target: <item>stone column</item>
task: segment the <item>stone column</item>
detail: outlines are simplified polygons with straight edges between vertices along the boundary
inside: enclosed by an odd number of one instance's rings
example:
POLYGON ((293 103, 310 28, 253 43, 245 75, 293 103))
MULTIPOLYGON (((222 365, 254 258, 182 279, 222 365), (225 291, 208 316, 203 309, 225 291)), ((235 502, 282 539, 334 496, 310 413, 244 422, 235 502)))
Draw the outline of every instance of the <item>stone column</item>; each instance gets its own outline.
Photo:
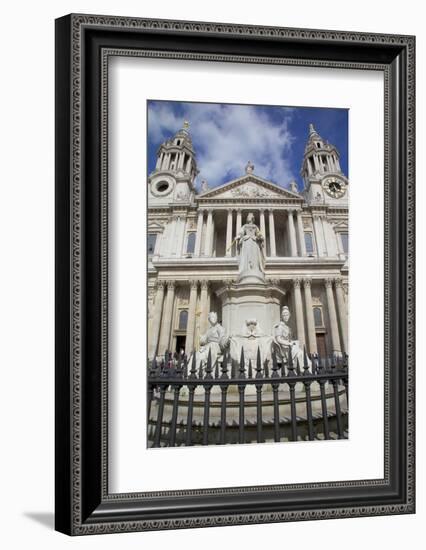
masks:
POLYGON ((321 230, 320 225, 319 216, 315 215, 313 217, 313 226, 315 238, 317 255, 319 257, 324 255, 324 251, 323 240, 321 234, 321 230))
POLYGON ((330 321, 330 328, 332 344, 332 348, 333 354, 341 354, 341 349, 340 345, 339 332, 334 298, 333 289, 332 285, 333 281, 332 279, 326 279, 325 284, 327 299, 327 303, 328 313, 330 321))
POLYGON ((299 237, 299 254, 304 257, 307 255, 306 248, 304 231, 303 227, 302 214, 301 210, 298 210, 296 215, 297 217, 297 229, 299 237))
POLYGON ((327 236, 328 234, 328 221, 323 218, 325 217, 320 217, 319 221, 322 232, 322 236, 324 244, 324 255, 327 256, 332 256, 327 236))
POLYGON ((320 167, 319 160, 317 156, 318 155, 313 155, 313 156, 315 171, 320 171, 320 167))
POLYGON ((297 256, 297 249, 296 236, 293 216, 293 212, 292 210, 288 210, 288 226, 289 234, 290 250, 290 254, 292 257, 297 256))
POLYGON ((236 234, 238 235, 239 231, 240 232, 242 225, 242 213, 241 209, 237 209, 236 226, 236 234))
MULTIPOLYGON (((241 209, 237 209, 236 226, 236 236, 238 236, 240 232, 242 225, 242 213, 241 209)), ((238 255, 238 247, 236 247, 236 255, 238 255)))
POLYGON ((269 210, 269 226, 270 246, 271 256, 274 257, 276 256, 276 248, 275 231, 274 218, 274 214, 273 210, 269 210))
POLYGON ((167 293, 165 301, 164 311, 163 316, 163 324, 160 336, 159 353, 160 355, 164 355, 165 352, 168 351, 170 345, 173 308, 175 292, 175 281, 167 281, 167 293))
POLYGON ((305 300, 306 314, 308 334, 309 349, 309 353, 317 353, 317 347, 315 326, 312 303, 311 284, 311 279, 307 278, 303 280, 304 288, 305 300))
POLYGON ((198 284, 198 280, 190 280, 190 292, 188 314, 187 332, 186 335, 185 352, 187 356, 194 350, 194 336, 195 332, 196 310, 198 284))
POLYGON ((232 241, 232 231, 233 217, 233 213, 232 209, 228 209, 227 216, 227 220, 226 241, 226 256, 232 256, 232 249, 231 245, 232 241))
POLYGON ((206 332, 208 323, 208 299, 209 281, 205 280, 202 280, 201 283, 200 306, 200 335, 202 335, 206 332))
POLYGON ((170 153, 165 153, 164 155, 162 167, 162 170, 167 170, 169 165, 169 163, 170 153))
MULTIPOLYGON (((295 302, 296 316, 296 323, 297 337, 302 347, 305 345, 304 316, 303 318, 303 308, 301 292, 301 279, 293 279, 293 285, 295 302)), ((302 367, 302 365, 299 366, 302 367)))
POLYGON ((334 280, 335 285, 337 302, 339 317, 340 326, 342 338, 343 350, 341 351, 348 353, 348 318, 346 305, 344 296, 343 283, 342 279, 343 278, 339 277, 334 280))
POLYGON ((157 350, 160 330, 164 297, 165 281, 157 281, 157 288, 154 305, 154 309, 151 327, 152 327, 149 336, 148 354, 150 359, 153 358, 157 350))
POLYGON ((261 209, 260 212, 260 231, 262 234, 264 238, 264 243, 265 257, 266 255, 266 232, 265 217, 265 213, 263 209, 261 209))
POLYGON ((203 221, 204 213, 203 209, 198 211, 198 216, 196 234, 196 239, 194 253, 195 256, 199 257, 201 253, 201 243, 202 237, 203 221))
POLYGON ((212 209, 208 209, 207 223, 206 230, 206 234, 204 244, 204 256, 210 256, 211 254, 212 235, 213 229, 213 214, 212 209))

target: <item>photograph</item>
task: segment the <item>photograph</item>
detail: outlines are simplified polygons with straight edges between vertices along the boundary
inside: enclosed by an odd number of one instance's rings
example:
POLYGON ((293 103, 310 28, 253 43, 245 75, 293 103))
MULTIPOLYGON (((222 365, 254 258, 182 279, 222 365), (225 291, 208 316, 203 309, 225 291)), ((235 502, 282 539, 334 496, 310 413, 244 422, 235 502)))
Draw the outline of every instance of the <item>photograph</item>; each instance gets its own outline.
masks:
POLYGON ((147 248, 146 255, 148 311, 147 340, 147 388, 147 448, 208 445, 349 439, 348 371, 349 367, 349 229, 348 108, 337 108, 168 101, 151 99, 147 101, 147 248))

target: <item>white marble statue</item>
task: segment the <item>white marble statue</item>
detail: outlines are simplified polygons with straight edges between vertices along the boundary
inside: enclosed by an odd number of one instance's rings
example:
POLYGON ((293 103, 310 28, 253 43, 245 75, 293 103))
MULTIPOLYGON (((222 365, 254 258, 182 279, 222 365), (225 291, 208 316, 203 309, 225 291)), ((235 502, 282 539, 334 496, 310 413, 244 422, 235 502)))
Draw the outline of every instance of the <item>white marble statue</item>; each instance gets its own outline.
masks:
MULTIPOLYGON (((273 326, 273 338, 272 349, 275 351, 278 363, 283 363, 288 365, 288 354, 290 349, 294 367, 296 370, 296 361, 298 361, 301 371, 303 371, 304 359, 304 354, 303 349, 298 340, 293 339, 292 330, 288 324, 290 317, 290 311, 288 307, 284 306, 281 313, 281 321, 273 326)), ((308 357, 308 367, 311 363, 308 357)))
POLYGON ((244 279, 248 279, 251 282, 265 282, 264 269, 264 253, 263 249, 264 241, 264 237, 254 222, 254 217, 253 213, 248 213, 246 223, 242 226, 240 231, 236 238, 237 246, 240 252, 239 273, 238 282, 244 282, 244 279))
POLYGON ((262 368, 265 360, 271 361, 271 347, 273 339, 271 336, 264 333, 256 319, 247 319, 240 333, 232 336, 229 338, 230 344, 230 350, 231 358, 239 362, 241 358, 241 349, 244 349, 245 366, 248 366, 250 360, 251 360, 254 374, 257 361, 258 348, 260 352, 262 368))
MULTIPOLYGON (((211 363, 212 369, 214 369, 219 355, 221 355, 229 343, 229 339, 225 334, 225 330, 218 321, 216 312, 212 311, 208 315, 209 327, 206 332, 200 338, 200 348, 196 355, 196 367, 197 371, 201 362, 206 368, 209 352, 211 352, 211 363)), ((192 361, 191 359, 190 367, 192 368, 192 361)))

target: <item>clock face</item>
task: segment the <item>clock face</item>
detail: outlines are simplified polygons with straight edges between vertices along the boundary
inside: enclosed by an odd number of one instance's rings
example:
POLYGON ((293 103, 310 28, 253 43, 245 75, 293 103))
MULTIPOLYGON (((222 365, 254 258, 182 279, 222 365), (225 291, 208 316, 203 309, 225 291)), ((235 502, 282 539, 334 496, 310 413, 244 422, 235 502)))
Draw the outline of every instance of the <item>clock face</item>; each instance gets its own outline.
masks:
POLYGON ((344 196, 346 191, 346 184, 342 181, 335 178, 328 178, 324 183, 324 188, 327 193, 330 197, 338 199, 344 196))

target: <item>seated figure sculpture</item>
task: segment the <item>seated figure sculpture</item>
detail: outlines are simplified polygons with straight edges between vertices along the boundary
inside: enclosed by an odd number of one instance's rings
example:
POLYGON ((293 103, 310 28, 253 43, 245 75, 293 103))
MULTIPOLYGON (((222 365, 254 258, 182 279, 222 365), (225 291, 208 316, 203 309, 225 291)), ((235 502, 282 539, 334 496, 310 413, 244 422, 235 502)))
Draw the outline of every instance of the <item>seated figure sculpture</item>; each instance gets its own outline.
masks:
MULTIPOLYGON (((273 326, 273 335, 272 350, 276 353, 277 362, 283 364, 288 365, 288 355, 290 351, 294 367, 296 369, 297 361, 301 369, 303 369, 304 361, 304 353, 299 341, 293 339, 292 330, 288 324, 290 317, 290 311, 288 307, 284 306, 281 312, 281 321, 273 326)), ((311 363, 308 357, 308 367, 311 363)))
MULTIPOLYGON (((207 364, 209 353, 211 353, 211 362, 212 370, 215 366, 218 358, 229 344, 229 339, 225 334, 225 330, 218 321, 216 312, 212 311, 208 314, 209 327, 205 334, 201 335, 200 340, 200 348, 196 355, 196 366, 197 371, 201 362, 205 368, 207 364)), ((192 368, 192 360, 190 365, 192 368)))
POLYGON ((240 334, 230 336, 230 350, 231 358, 238 362, 240 361, 242 348, 244 351, 245 364, 246 368, 251 360, 253 369, 256 365, 258 350, 259 349, 262 366, 266 360, 270 361, 271 357, 271 351, 272 337, 263 332, 257 320, 257 319, 252 318, 250 319, 246 319, 240 334))

